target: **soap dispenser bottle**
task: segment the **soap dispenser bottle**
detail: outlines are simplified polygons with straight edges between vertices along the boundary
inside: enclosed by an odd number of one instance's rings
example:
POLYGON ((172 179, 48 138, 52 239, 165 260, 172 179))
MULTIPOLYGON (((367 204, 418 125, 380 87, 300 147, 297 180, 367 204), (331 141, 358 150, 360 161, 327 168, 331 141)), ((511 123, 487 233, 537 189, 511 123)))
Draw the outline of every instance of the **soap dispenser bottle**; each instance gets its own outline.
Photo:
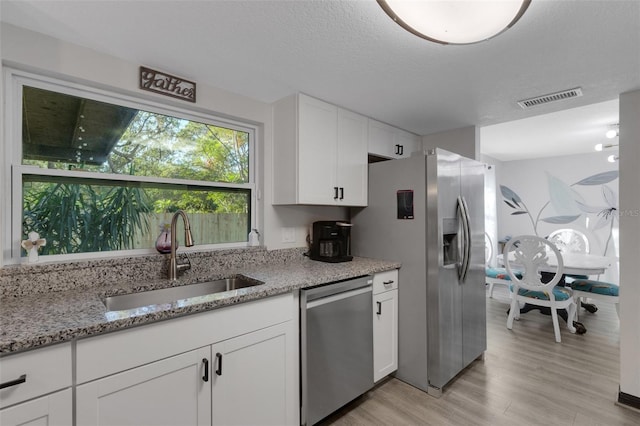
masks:
POLYGON ((259 246, 259 237, 260 235, 257 229, 253 228, 251 231, 248 235, 248 245, 251 246, 259 246))

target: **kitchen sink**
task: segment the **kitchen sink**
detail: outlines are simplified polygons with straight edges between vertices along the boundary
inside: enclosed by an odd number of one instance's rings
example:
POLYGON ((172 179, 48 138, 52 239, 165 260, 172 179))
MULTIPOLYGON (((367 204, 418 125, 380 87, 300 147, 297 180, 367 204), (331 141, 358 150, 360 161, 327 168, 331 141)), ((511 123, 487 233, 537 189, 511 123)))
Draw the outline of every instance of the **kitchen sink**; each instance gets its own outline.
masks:
POLYGON ((108 311, 115 311, 132 309, 150 305, 169 303, 179 300, 238 289, 251 287, 264 284, 263 282, 246 278, 241 276, 235 276, 233 277, 205 282, 140 292, 113 296, 105 298, 104 303, 108 311))

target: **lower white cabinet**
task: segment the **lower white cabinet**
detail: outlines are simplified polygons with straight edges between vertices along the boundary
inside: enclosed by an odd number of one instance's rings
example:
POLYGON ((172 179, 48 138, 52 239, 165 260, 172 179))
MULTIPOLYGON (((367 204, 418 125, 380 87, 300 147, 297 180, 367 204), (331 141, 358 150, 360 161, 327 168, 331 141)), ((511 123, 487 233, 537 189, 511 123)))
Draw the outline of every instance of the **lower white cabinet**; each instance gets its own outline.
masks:
POLYGON ((168 358, 97 380, 77 387, 76 396, 77 424, 85 426, 102 426, 119 425, 123 426, 156 425, 185 425, 211 425, 211 383, 209 363, 210 357, 210 346, 168 358))
POLYGON ((77 378, 76 397, 76 424, 80 426, 143 425, 147 426, 236 425, 299 425, 299 381, 297 312, 298 308, 298 295, 286 294, 121 331, 78 341, 76 351, 77 378))
POLYGON ((376 382, 397 370, 398 362, 397 352, 398 350, 398 292, 397 288, 398 280, 398 274, 396 270, 375 274, 374 279, 373 312, 373 342, 374 352, 373 356, 374 364, 374 382, 376 382))
POLYGON ((72 391, 71 388, 25 402, 0 410, 0 425, 5 426, 31 425, 64 426, 68 426, 72 424, 72 391))
POLYGON ((212 401, 213 425, 278 425, 295 424, 298 419, 294 415, 296 411, 292 405, 297 399, 297 389, 295 375, 298 367, 295 356, 290 350, 290 340, 294 337, 288 332, 290 324, 285 323, 212 345, 213 364, 212 385, 212 401))
POLYGON ((67 426, 72 424, 73 405, 72 400, 72 348, 71 343, 62 343, 20 353, 10 355, 0 358, 0 426, 31 425, 67 426))

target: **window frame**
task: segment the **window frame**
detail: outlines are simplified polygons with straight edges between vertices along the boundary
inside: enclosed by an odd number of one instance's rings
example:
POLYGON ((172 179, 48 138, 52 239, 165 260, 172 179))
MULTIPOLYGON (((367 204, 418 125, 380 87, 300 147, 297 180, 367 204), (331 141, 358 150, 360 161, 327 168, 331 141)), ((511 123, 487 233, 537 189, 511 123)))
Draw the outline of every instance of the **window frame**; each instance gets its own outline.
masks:
MULTIPOLYGON (((4 154, 2 176, 4 182, 10 182, 10 185, 5 184, 0 190, 6 194, 3 198, 12 200, 1 207, 4 219, 2 240, 3 252, 2 260, 4 264, 17 264, 26 262, 27 258, 21 256, 20 243, 22 239, 22 175, 59 176, 75 178, 81 181, 94 180, 98 183, 102 181, 137 182, 172 184, 183 186, 192 185, 201 187, 239 189, 249 190, 249 230, 257 227, 257 191, 256 140, 259 128, 248 123, 221 117, 212 112, 179 107, 129 95, 18 70, 5 68, 5 117, 4 154), (137 109, 249 133, 249 181, 245 183, 229 183, 103 173, 49 169, 22 164, 22 88, 27 86, 137 109)), ((151 247, 147 249, 137 249, 50 255, 40 257, 45 262, 96 259, 156 254, 156 250, 151 247)), ((248 247, 248 241, 234 243, 204 244, 179 248, 183 252, 188 252, 227 248, 248 247)))

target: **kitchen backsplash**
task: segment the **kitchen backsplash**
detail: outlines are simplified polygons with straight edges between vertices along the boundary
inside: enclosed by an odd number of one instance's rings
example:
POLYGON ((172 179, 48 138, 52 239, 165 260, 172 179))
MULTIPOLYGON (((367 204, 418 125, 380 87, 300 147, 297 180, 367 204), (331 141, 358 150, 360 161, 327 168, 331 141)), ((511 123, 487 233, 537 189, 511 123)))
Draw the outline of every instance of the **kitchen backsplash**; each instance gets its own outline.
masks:
MULTIPOLYGON (((93 288, 125 281, 135 280, 141 282, 166 278, 169 260, 169 255, 158 255, 154 255, 59 263, 11 265, 0 268, 0 298, 20 296, 93 287, 93 288)), ((284 263, 302 258, 305 248, 282 249, 269 251, 260 247, 245 248, 187 253, 192 268, 181 275, 181 280, 188 281, 195 280, 200 277, 206 277, 232 270, 240 269, 244 266, 271 263, 284 263)), ((185 253, 178 253, 179 261, 184 259, 185 253)))

